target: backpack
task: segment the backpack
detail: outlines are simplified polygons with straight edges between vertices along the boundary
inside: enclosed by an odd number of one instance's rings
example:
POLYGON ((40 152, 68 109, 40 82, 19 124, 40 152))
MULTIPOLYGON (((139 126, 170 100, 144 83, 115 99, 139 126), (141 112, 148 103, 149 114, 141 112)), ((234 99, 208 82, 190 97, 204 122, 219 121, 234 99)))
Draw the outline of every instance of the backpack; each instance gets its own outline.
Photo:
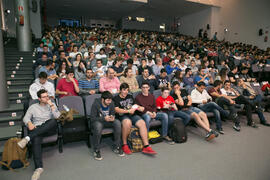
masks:
POLYGON ((163 139, 157 131, 153 130, 154 131, 150 131, 148 134, 149 143, 151 144, 155 144, 163 141, 163 139))
POLYGON ((139 133, 139 129, 137 128, 131 128, 130 135, 129 133, 127 144, 128 142, 128 145, 132 152, 141 152, 143 148, 143 143, 139 133))
POLYGON ((2 155, 2 161, 0 161, 0 164, 2 164, 2 168, 6 170, 11 170, 24 167, 24 168, 28 166, 29 164, 29 163, 26 158, 27 151, 27 147, 26 147, 23 149, 22 149, 16 144, 22 139, 18 138, 11 138, 5 143, 4 148, 2 155))
POLYGON ((183 143, 187 141, 187 134, 185 126, 182 121, 181 119, 177 118, 175 119, 174 120, 174 121, 170 130, 170 136, 174 142, 179 143, 183 143))

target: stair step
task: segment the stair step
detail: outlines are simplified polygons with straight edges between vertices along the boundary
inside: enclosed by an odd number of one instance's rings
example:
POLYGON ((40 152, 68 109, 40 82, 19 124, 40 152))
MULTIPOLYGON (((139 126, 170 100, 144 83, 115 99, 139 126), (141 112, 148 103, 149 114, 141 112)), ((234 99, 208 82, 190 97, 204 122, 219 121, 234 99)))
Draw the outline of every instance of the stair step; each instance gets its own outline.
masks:
POLYGON ((1 127, 0 128, 0 140, 8 140, 8 139, 13 137, 17 137, 16 133, 17 131, 22 129, 22 126, 20 125, 13 125, 15 126, 1 127))
POLYGON ((9 87, 8 92, 8 96, 11 97, 24 97, 22 96, 27 97, 29 94, 29 89, 28 88, 18 89, 17 88, 11 89, 9 87))
POLYGON ((34 79, 33 76, 16 76, 15 74, 14 78, 10 77, 10 76, 5 79, 8 81, 22 80, 33 80, 34 79))
POLYGON ((0 117, 0 122, 1 124, 6 122, 15 121, 21 121, 23 117, 22 115, 14 117, 10 116, 4 117, 0 117))
POLYGON ((30 96, 25 96, 21 97, 9 97, 8 99, 10 104, 27 104, 28 105, 29 100, 30 96))
POLYGON ((33 71, 32 65, 31 67, 19 67, 17 70, 16 66, 12 66, 14 67, 6 67, 5 70, 14 71, 12 70, 19 71, 33 71))
POLYGON ((24 113, 24 104, 20 103, 22 104, 9 104, 9 107, 1 111, 0 112, 0 117, 7 117, 11 116, 13 117, 18 116, 16 117, 23 115, 24 113))
POLYGON ((6 71, 6 75, 10 75, 9 76, 13 74, 16 75, 33 75, 33 72, 31 71, 19 71, 13 70, 15 71, 6 71))

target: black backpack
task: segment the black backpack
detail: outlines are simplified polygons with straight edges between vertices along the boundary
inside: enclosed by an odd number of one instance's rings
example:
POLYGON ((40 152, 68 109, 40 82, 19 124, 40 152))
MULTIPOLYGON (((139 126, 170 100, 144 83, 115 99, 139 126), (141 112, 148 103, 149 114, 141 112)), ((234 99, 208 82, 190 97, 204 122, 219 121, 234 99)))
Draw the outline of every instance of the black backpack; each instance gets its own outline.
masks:
POLYGON ((177 118, 175 119, 174 120, 174 121, 170 130, 170 136, 174 142, 179 143, 183 143, 187 141, 187 134, 185 126, 181 119, 177 118))

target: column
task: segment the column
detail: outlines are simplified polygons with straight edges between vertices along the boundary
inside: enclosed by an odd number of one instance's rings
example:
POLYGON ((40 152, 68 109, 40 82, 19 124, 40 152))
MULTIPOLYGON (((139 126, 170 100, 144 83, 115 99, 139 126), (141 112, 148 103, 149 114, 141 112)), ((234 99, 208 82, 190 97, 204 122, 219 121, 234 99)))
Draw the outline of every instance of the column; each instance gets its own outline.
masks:
POLYGON ((15 2, 15 8, 16 26, 16 35, 18 50, 21 51, 31 51, 32 49, 32 38, 30 22, 29 4, 29 0, 14 0, 15 2))

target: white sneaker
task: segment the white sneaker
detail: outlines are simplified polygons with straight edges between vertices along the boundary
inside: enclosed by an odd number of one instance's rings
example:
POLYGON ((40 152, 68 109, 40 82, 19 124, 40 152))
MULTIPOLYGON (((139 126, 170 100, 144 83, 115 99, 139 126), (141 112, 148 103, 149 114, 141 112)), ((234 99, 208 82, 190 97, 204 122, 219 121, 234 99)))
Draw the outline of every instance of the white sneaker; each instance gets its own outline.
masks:
POLYGON ((37 168, 34 172, 32 176, 31 180, 37 180, 41 177, 40 176, 44 170, 43 168, 37 168))
POLYGON ((28 140, 25 138, 22 139, 17 143, 19 147, 23 149, 23 147, 24 149, 27 144, 28 144, 28 140))

